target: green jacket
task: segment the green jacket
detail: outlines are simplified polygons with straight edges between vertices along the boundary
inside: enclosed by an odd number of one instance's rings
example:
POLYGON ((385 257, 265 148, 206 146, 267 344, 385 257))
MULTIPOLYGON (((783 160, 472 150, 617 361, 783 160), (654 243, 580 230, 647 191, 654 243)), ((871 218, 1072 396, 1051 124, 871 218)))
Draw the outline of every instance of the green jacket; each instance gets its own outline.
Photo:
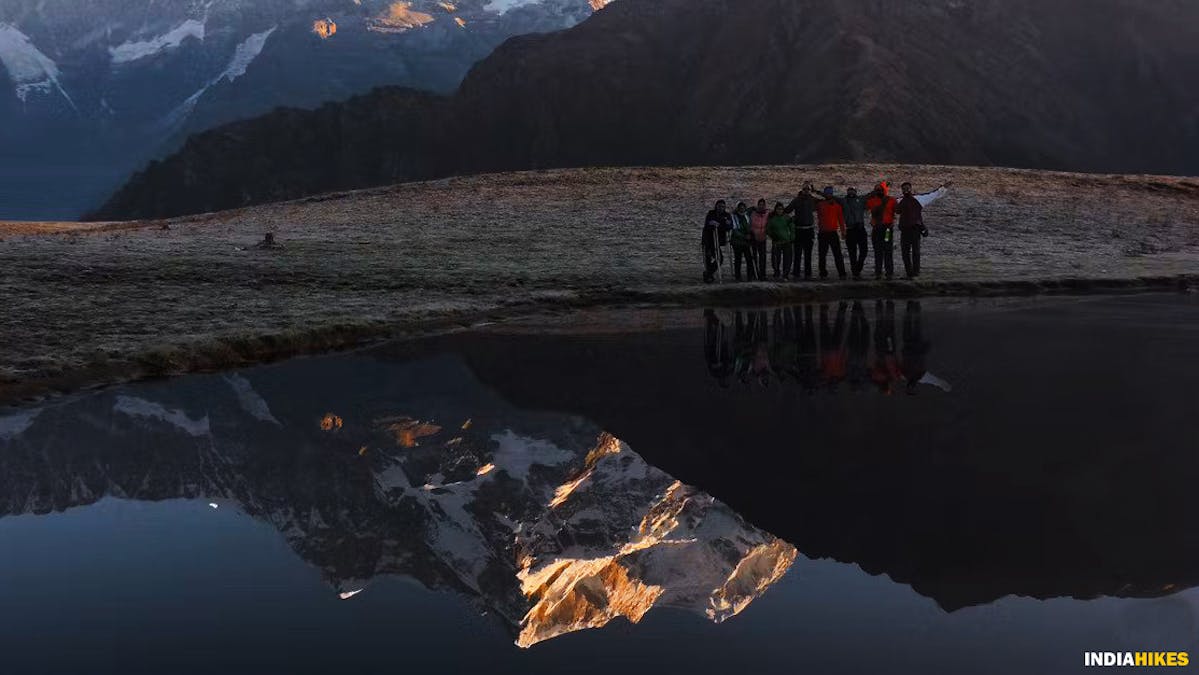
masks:
POLYGON ((785 245, 793 242, 795 237, 794 224, 792 220, 789 216, 772 214, 769 218, 767 224, 767 236, 777 245, 785 245))

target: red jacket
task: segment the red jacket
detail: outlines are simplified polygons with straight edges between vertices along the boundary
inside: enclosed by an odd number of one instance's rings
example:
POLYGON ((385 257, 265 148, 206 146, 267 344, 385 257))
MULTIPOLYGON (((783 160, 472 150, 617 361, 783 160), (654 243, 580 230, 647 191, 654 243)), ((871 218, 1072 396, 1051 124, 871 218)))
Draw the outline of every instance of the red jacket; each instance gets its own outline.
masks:
POLYGON ((844 210, 840 203, 831 199, 827 199, 817 204, 817 210, 820 232, 834 232, 843 231, 845 226, 844 210))
POLYGON ((767 222, 771 212, 770 211, 760 212, 756 209, 751 211, 750 220, 750 230, 752 240, 756 242, 766 242, 766 232, 767 222))

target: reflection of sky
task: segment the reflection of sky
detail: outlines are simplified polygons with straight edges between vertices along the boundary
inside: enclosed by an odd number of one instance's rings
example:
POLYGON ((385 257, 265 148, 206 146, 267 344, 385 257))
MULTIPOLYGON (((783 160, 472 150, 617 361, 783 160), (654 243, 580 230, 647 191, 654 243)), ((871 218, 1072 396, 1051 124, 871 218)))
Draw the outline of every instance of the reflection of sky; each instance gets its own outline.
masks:
POLYGON ((440 672, 611 672, 621 664, 623 672, 890 672, 1080 672, 1084 650, 1199 650, 1195 618, 1199 589, 1156 600, 1039 601, 1014 597, 948 614, 906 586, 863 574, 855 565, 801 559, 784 579, 740 615, 718 626, 686 611, 651 611, 638 627, 619 621, 604 629, 568 635, 524 651, 513 646, 510 633, 454 592, 433 592, 399 579, 376 579, 352 599, 341 601, 272 527, 224 507, 213 511, 206 502, 136 503, 110 500, 61 514, 0 518, 0 648, 7 672, 266 672, 335 672, 354 665, 377 671, 436 669, 440 672), (122 670, 97 670, 98 664, 127 664, 122 670))

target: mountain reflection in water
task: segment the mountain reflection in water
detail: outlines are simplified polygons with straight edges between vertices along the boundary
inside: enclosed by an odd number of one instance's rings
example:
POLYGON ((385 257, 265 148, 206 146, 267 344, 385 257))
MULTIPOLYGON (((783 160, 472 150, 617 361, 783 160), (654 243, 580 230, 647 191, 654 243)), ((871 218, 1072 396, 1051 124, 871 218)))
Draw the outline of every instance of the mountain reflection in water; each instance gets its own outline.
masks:
POLYGON ((4 672, 136 672, 113 654, 144 649, 144 672, 382 672, 398 665, 454 672, 612 672, 614 658, 653 672, 974 672, 1069 672, 1090 649, 1194 649, 1199 613, 1199 460, 1194 452, 1199 308, 1193 295, 1116 298, 852 303, 761 309, 627 309, 544 317, 234 372, 125 386, 0 415, 0 606, 4 672))
POLYGON ((619 440, 577 417, 516 411, 480 385, 456 358, 437 357, 384 368, 385 378, 365 387, 358 374, 328 372, 290 382, 274 381, 269 394, 260 393, 254 375, 196 376, 165 384, 134 386, 0 418, 0 514, 46 513, 88 505, 105 497, 149 501, 185 498, 228 503, 276 527, 297 554, 317 567, 343 600, 356 596, 378 575, 407 575, 432 588, 452 588, 474 599, 509 625, 522 648, 573 631, 603 626, 618 616, 637 623, 653 606, 685 608, 718 623, 742 611, 786 572, 797 556, 796 548, 750 525, 722 503, 651 466, 619 440))

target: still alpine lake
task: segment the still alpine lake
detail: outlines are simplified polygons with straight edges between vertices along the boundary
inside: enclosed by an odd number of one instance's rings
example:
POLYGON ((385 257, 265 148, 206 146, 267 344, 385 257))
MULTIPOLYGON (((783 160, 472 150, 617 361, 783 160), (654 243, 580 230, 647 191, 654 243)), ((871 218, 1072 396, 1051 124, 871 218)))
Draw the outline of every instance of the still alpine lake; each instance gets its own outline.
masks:
POLYGON ((1083 671, 1086 652, 1199 652, 1199 297, 1165 294, 1110 297, 860 302, 738 309, 624 309, 527 319, 363 350, 240 370, 119 386, 0 413, 0 673, 336 673, 437 672, 1055 673, 1083 671))

